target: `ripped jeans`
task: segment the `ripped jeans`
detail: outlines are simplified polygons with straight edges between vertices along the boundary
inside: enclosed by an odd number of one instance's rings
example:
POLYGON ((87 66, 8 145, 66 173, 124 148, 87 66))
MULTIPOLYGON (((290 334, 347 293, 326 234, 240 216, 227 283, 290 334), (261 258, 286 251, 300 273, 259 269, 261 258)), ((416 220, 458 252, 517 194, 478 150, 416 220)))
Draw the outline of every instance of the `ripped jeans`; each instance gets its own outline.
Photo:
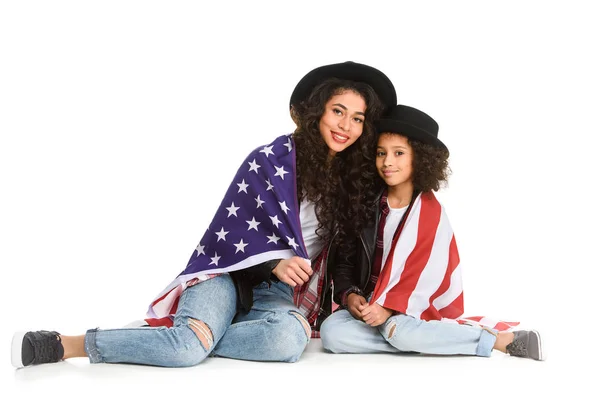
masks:
POLYGON ((391 353, 414 352, 441 355, 472 355, 490 357, 496 340, 495 335, 479 327, 438 321, 425 321, 403 314, 392 316, 384 323, 376 328, 354 318, 348 310, 338 310, 331 315, 321 324, 320 333, 324 349, 334 353, 376 353, 387 352, 391 353))
POLYGON ((94 328, 85 334, 85 350, 91 363, 125 363, 172 367, 184 367, 196 365, 209 356, 216 356, 246 360, 295 362, 299 359, 309 340, 306 320, 293 304, 293 288, 282 282, 270 284, 263 283, 254 288, 254 305, 248 314, 236 313, 236 289, 229 275, 225 274, 187 288, 181 295, 173 327, 147 327, 100 330, 94 328))

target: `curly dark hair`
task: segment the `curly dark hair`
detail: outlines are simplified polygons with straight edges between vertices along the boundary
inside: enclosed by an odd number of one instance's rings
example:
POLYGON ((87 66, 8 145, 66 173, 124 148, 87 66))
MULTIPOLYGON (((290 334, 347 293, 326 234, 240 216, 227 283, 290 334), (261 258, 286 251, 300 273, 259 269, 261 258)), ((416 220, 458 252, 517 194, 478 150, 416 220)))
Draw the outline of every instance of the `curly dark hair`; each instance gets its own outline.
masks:
POLYGON ((377 195, 376 172, 373 168, 377 137, 373 121, 379 117, 384 107, 374 90, 365 83, 335 79, 328 79, 315 87, 307 99, 293 107, 292 116, 298 127, 292 135, 296 146, 297 181, 299 201, 304 199, 314 202, 316 215, 318 222, 317 235, 322 239, 330 239, 333 233, 338 232, 336 242, 345 237, 357 235, 373 214, 377 195), (363 98, 367 107, 361 136, 351 146, 329 159, 329 148, 322 138, 319 127, 320 120, 325 111, 325 105, 334 96, 348 90, 353 91, 363 98))
POLYGON ((448 164, 449 152, 447 149, 434 146, 408 138, 408 142, 412 149, 413 153, 412 170, 413 168, 412 179, 413 187, 416 192, 438 191, 442 187, 446 185, 448 177, 452 172, 448 164))

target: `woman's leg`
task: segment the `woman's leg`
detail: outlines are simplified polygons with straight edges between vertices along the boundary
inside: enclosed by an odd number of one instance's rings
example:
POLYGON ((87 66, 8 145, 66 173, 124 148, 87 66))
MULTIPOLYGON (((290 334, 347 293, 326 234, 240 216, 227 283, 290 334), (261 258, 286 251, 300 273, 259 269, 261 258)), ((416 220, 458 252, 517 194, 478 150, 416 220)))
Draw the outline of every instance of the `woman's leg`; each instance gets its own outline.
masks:
POLYGON ((437 321, 424 321, 402 314, 390 317, 383 325, 378 327, 383 338, 396 348, 402 351, 411 351, 429 354, 448 355, 473 355, 489 357, 495 345, 497 332, 492 330, 488 330, 473 326, 437 321))
POLYGON ((111 363, 129 363, 153 365, 169 367, 182 367, 195 365, 203 361, 221 338, 234 317, 236 308, 236 291, 230 275, 224 274, 187 288, 181 295, 173 327, 117 329, 113 330, 91 330, 86 333, 85 342, 86 352, 92 363, 104 362, 111 363))
POLYGON ((263 283, 256 287, 253 292, 254 299, 252 308, 248 314, 239 313, 215 348, 213 354, 217 356, 245 360, 295 362, 299 359, 307 345, 312 331, 307 321, 293 302, 293 289, 288 285, 282 282, 277 282, 270 285, 263 283))
POLYGON ((383 352, 398 353, 400 351, 388 343, 379 332, 378 328, 370 326, 362 321, 356 319, 346 310, 338 310, 324 320, 321 326, 320 331, 323 346, 328 351, 335 353, 379 353, 383 352))
MULTIPOLYGON (((112 329, 106 330, 93 329, 81 336, 59 336, 54 332, 43 334, 36 332, 30 334, 38 336, 35 352, 32 348, 30 353, 47 354, 54 352, 50 358, 44 358, 44 362, 53 362, 66 358, 88 356, 91 363, 126 363, 173 367, 191 366, 200 363, 210 352, 221 338, 234 317, 236 308, 236 291, 230 275, 224 274, 187 288, 180 297, 173 327, 112 329), (59 349, 52 350, 51 346, 56 347, 58 342, 59 349)), ((21 357, 17 356, 17 363, 13 362, 16 367, 37 363, 25 358, 25 345, 21 357)), ((13 350, 22 344, 16 345, 13 339, 13 350)), ((27 336, 22 341, 26 345, 27 336)))

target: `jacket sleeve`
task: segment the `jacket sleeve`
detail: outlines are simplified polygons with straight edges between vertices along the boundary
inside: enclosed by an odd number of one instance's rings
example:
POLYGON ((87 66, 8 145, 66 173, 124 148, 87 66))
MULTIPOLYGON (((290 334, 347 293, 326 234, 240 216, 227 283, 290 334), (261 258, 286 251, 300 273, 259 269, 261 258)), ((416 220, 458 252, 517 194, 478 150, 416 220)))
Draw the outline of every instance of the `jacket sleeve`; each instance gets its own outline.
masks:
POLYGON ((247 282, 253 287, 263 282, 269 282, 272 271, 282 259, 274 259, 256 265, 248 268, 232 272, 229 274, 236 277, 236 279, 242 280, 247 282))
POLYGON ((335 267, 333 273, 333 288, 334 286, 333 297, 334 301, 339 305, 343 305, 342 300, 343 295, 348 291, 355 288, 360 284, 357 281, 355 268, 357 268, 356 265, 357 251, 359 244, 357 238, 346 243, 340 243, 335 255, 335 267))

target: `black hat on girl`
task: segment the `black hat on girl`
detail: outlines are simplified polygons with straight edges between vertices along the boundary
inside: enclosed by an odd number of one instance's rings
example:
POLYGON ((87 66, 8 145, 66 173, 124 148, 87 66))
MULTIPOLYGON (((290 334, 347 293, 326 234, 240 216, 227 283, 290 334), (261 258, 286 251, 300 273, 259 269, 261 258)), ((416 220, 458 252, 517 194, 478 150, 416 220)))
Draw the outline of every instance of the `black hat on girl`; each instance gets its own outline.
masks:
POLYGON ((375 124, 378 133, 395 133, 403 135, 410 139, 422 142, 437 147, 447 149, 443 142, 438 139, 439 126, 435 120, 427 114, 415 108, 402 105, 397 105, 382 116, 375 124))

